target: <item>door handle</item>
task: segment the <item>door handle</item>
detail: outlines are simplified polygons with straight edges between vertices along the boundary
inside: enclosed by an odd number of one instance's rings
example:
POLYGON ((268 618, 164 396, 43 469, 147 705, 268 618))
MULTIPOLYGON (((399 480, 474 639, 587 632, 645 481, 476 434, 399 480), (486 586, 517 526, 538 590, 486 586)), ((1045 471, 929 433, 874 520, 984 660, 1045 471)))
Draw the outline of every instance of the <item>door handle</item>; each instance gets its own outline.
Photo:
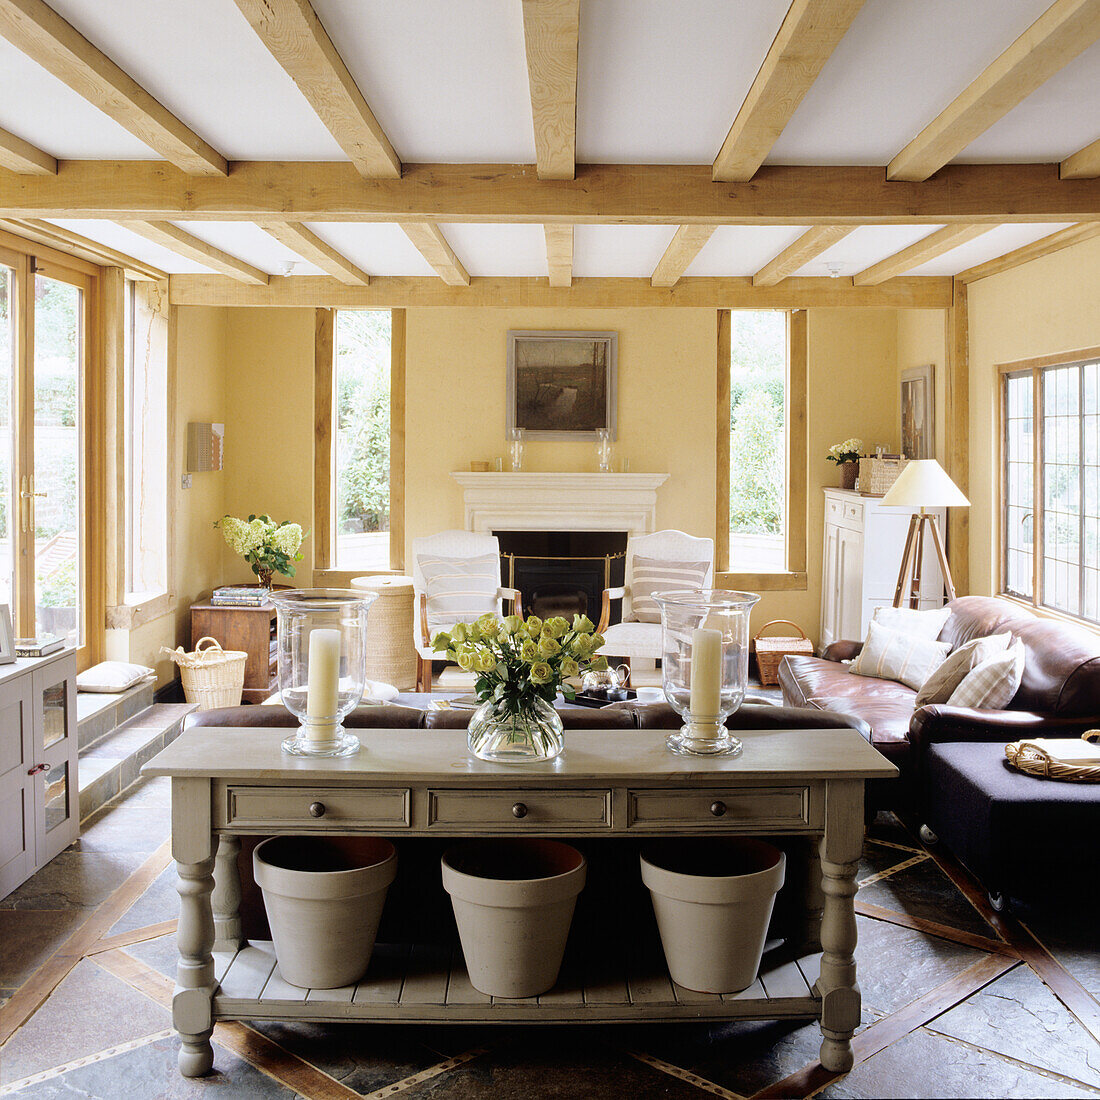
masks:
POLYGON ((20 494, 21 506, 20 510, 21 516, 21 531, 27 534, 31 521, 31 502, 36 498, 45 498, 48 494, 44 492, 34 492, 34 476, 24 475, 21 480, 21 489, 20 494))
POLYGON ((33 776, 49 769, 49 763, 39 763, 27 771, 28 776, 33 776))

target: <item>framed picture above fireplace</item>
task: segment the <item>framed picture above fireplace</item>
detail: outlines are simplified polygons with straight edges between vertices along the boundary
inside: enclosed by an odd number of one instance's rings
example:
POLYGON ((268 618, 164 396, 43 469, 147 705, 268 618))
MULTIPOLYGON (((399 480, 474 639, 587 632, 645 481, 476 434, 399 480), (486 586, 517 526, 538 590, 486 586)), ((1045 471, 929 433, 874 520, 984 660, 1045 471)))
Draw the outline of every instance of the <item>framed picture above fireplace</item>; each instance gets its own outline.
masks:
POLYGON ((614 441, 616 433, 617 332, 508 331, 507 365, 506 438, 514 439, 518 428, 527 440, 564 441, 596 440, 599 429, 606 429, 614 441))

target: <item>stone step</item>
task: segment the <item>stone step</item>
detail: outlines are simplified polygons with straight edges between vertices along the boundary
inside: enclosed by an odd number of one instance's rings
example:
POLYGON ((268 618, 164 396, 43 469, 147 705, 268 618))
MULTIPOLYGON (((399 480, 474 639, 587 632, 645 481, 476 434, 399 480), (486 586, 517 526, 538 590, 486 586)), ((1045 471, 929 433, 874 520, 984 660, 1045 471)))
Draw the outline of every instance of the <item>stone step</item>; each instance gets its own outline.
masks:
POLYGON ((78 746, 82 750, 113 731, 128 720, 154 705, 155 681, 140 684, 121 693, 77 692, 78 746))
POLYGON ((80 816, 83 820, 138 779, 141 767, 175 739, 181 731, 184 719, 194 708, 194 704, 153 704, 127 720, 120 726, 79 751, 79 784, 80 816))

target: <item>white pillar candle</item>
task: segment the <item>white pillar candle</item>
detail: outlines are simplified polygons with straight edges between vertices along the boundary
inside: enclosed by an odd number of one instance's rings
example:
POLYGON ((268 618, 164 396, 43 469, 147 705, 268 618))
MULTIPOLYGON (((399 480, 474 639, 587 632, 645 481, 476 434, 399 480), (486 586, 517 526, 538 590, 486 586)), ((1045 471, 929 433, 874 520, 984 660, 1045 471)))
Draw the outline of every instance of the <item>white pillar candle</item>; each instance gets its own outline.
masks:
MULTIPOLYGON (((722 646, 722 631, 700 627, 693 631, 690 684, 690 711, 693 719, 717 721, 720 710, 720 697, 722 646)), ((718 737, 717 728, 711 736, 718 737)))
POLYGON ((341 633, 339 629, 314 628, 309 635, 307 709, 306 736, 311 741, 331 741, 335 735, 334 717, 337 711, 341 640, 341 633))

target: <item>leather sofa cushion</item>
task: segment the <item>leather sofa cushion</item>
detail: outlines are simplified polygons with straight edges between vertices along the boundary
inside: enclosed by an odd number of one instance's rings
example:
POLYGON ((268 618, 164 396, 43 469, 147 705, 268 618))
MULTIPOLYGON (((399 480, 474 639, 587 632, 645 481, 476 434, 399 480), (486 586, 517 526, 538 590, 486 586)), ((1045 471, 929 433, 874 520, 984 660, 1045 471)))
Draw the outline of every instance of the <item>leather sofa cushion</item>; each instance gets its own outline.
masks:
MULTIPOLYGON (((635 729, 633 718, 629 712, 612 710, 611 708, 600 708, 586 709, 578 707, 558 710, 564 729, 635 729)), ((466 729, 474 712, 466 709, 448 708, 440 710, 424 712, 424 726, 428 729, 466 729)))
POLYGON ((820 705, 819 700, 857 699, 862 700, 889 700, 904 703, 912 714, 916 692, 897 682, 852 674, 843 664, 803 655, 786 656, 780 667, 780 683, 783 689, 785 702, 791 705, 820 705))
MULTIPOLYGON (((856 716, 842 718, 834 714, 816 709, 746 703, 726 719, 725 726, 732 730, 854 728, 869 739, 870 728, 856 716)), ((667 702, 645 704, 631 701, 616 704, 599 713, 608 713, 614 710, 632 714, 638 727, 642 729, 673 730, 681 727, 684 721, 667 702)))
MULTIPOLYGON (((280 704, 264 706, 246 705, 195 711, 188 715, 185 721, 185 728, 200 727, 251 727, 296 728, 300 721, 286 708, 280 704)), ((420 728, 423 724, 423 711, 392 704, 377 706, 358 706, 343 720, 346 728, 384 729, 389 728, 420 728)))

